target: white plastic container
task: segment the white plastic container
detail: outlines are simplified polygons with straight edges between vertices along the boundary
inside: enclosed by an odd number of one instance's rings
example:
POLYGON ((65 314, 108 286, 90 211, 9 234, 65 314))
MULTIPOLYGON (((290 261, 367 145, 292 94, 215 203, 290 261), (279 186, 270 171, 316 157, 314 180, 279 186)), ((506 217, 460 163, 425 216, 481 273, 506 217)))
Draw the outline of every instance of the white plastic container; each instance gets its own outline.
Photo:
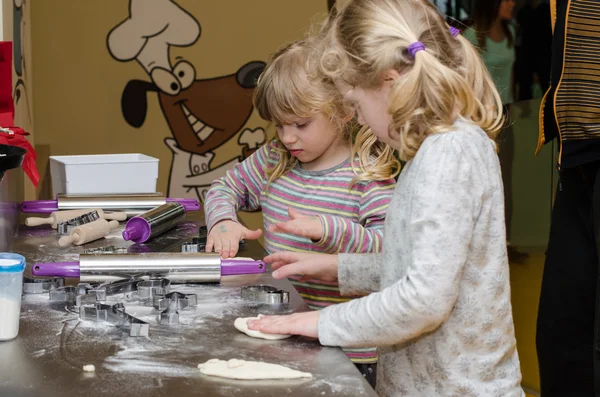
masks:
POLYGON ((23 281, 23 272, 25 268, 25 258, 21 255, 10 253, 0 253, 0 342, 11 340, 17 337, 19 329, 22 287, 23 281))
POLYGON ((60 193, 71 194, 119 194, 142 193, 152 193, 156 192, 159 159, 137 153, 130 154, 83 155, 71 156, 50 156, 50 168, 52 180, 53 195, 55 196, 60 193))

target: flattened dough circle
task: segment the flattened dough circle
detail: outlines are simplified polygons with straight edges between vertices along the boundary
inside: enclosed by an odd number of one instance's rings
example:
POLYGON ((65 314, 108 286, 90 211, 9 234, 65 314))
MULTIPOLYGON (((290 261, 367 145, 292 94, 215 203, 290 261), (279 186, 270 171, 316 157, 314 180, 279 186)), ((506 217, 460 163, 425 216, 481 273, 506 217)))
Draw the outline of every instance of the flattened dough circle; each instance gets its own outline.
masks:
POLYGON ((249 336, 256 338, 260 338, 268 340, 278 340, 288 338, 293 335, 273 334, 266 334, 259 331, 252 330, 248 329, 247 322, 249 320, 255 320, 259 319, 264 316, 260 313, 257 317, 237 318, 234 322, 234 327, 241 332, 245 333, 249 336))
POLYGON ((295 370, 281 365, 270 363, 250 361, 235 359, 228 360, 210 359, 205 363, 199 364, 198 367, 201 373, 206 375, 234 379, 252 380, 273 379, 291 379, 312 378, 312 374, 295 370))

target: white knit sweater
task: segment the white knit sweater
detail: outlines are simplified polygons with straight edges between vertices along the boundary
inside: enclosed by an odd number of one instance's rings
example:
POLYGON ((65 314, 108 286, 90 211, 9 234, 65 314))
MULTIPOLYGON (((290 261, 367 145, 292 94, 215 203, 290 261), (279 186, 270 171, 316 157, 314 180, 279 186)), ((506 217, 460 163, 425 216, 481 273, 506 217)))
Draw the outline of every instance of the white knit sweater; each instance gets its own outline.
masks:
POLYGON ((382 254, 340 254, 339 259, 339 281, 343 294, 378 291, 364 298, 326 308, 321 313, 319 324, 319 340, 324 345, 349 347, 378 345, 379 349, 377 392, 382 396, 524 397, 520 386, 521 374, 514 333, 506 247, 503 190, 499 163, 494 144, 480 128, 463 120, 455 122, 456 130, 427 137, 413 160, 408 162, 399 179, 396 191, 388 209, 382 254))

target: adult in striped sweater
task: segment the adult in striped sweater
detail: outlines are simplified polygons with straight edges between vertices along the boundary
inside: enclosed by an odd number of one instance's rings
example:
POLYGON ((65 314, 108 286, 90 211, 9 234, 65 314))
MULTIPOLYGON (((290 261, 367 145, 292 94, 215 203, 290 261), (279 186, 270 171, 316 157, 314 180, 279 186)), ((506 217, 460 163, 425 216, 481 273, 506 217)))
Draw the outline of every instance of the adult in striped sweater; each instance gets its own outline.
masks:
POLYGON ((600 396, 600 149, 600 3, 596 0, 550 0, 552 30, 553 34, 550 88, 544 96, 540 109, 540 133, 537 150, 556 139, 558 148, 557 168, 558 172, 558 184, 555 193, 539 303, 536 338, 540 377, 540 392, 545 397, 559 397, 600 396))
MULTIPOLYGON (((400 167, 391 150, 365 131, 359 132, 352 146, 353 112, 331 82, 317 77, 311 42, 306 39, 284 47, 272 56, 258 83, 255 94, 255 105, 262 118, 276 124, 278 137, 265 145, 242 163, 237 165, 222 178, 214 181, 206 197, 205 206, 206 221, 209 231, 206 250, 220 252, 224 258, 236 255, 240 239, 255 239, 261 235, 261 230, 249 230, 238 222, 236 212, 262 210, 264 219, 265 247, 267 252, 294 251, 373 253, 380 251, 385 214, 395 187, 394 176, 400 167)), ((351 300, 351 296, 341 296, 337 282, 295 278, 290 280, 312 310, 318 310, 334 304, 351 300)), ((369 347, 344 350, 371 384, 375 383, 376 348, 369 347)))

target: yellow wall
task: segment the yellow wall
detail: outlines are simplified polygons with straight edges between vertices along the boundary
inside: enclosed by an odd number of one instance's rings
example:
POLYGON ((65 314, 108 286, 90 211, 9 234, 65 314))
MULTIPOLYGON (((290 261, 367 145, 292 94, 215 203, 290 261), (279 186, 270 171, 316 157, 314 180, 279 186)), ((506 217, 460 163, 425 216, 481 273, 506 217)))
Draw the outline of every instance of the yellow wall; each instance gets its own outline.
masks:
MULTIPOLYGON (((125 122, 121 112, 121 95, 128 81, 135 79, 150 81, 148 73, 136 62, 120 62, 112 58, 107 48, 107 36, 112 28, 129 16, 128 1, 79 1, 57 0, 30 2, 32 25, 33 74, 36 146, 49 155, 116 153, 143 153, 160 159, 158 190, 166 192, 172 153, 162 140, 172 136, 155 93, 148 94, 148 110, 145 122, 141 128, 133 128, 125 122)), ((196 68, 196 79, 211 78, 235 73, 244 63, 256 60, 266 61, 269 55, 283 43, 300 38, 319 13, 322 18, 327 10, 327 0, 311 0, 293 1, 263 0, 259 2, 237 1, 179 0, 177 4, 196 18, 202 27, 201 37, 192 45, 185 48, 171 47, 171 59, 181 55, 196 68)), ((236 134, 227 144, 215 150, 214 164, 224 163, 241 153, 236 134)), ((266 126, 254 113, 243 128, 253 129, 266 126)), ((260 217, 256 215, 247 218, 254 228, 260 225, 260 217)))

